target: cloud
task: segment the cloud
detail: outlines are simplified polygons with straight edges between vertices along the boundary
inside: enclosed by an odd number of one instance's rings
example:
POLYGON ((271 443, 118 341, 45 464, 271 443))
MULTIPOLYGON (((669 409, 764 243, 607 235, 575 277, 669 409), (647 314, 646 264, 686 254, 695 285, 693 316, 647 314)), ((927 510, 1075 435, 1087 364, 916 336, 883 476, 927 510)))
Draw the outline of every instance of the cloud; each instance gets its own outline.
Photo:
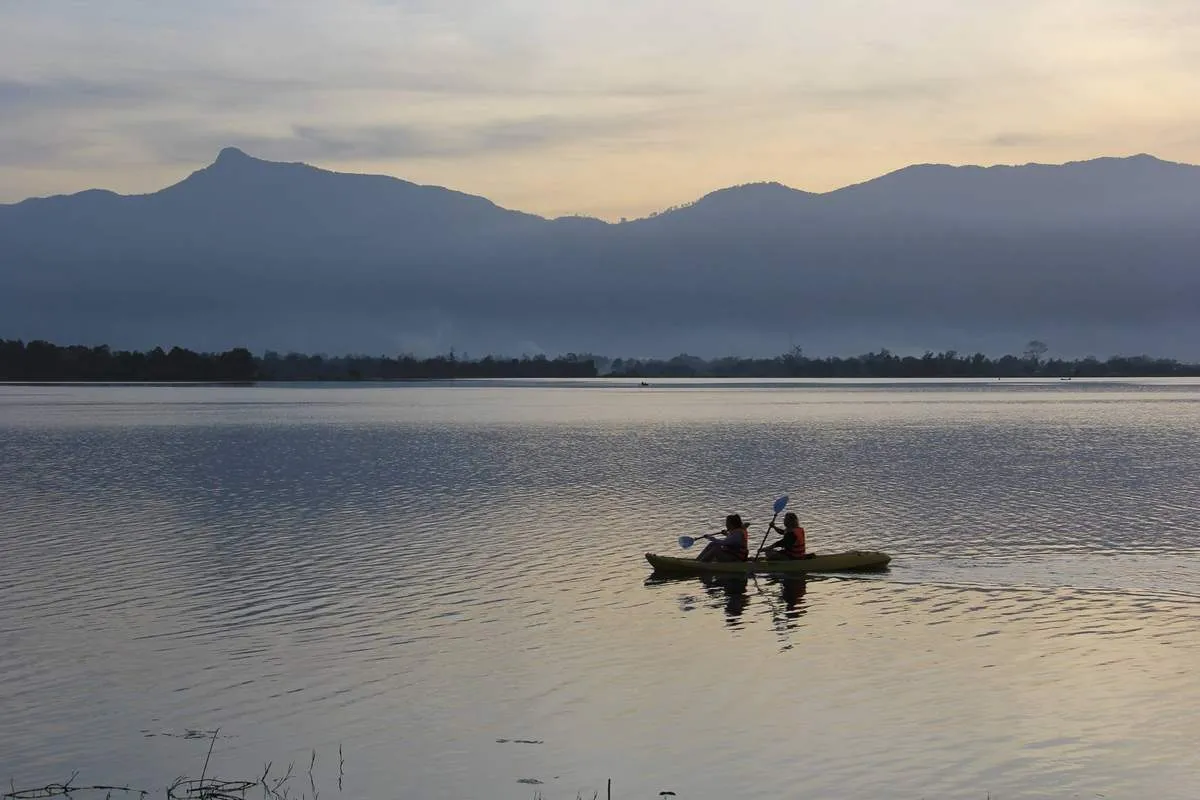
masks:
MULTIPOLYGON (((219 127, 203 131, 187 125, 155 123, 129 128, 128 135, 139 139, 157 158, 176 163, 193 163, 198 155, 211 156, 224 146, 236 146, 267 160, 296 161, 318 164, 343 161, 353 162, 431 158, 455 159, 553 148, 632 134, 654 125, 653 119, 637 115, 601 116, 544 116, 442 127, 414 125, 331 126, 315 125, 296 125, 283 135, 266 135, 219 127)), ((0 154, 5 148, 0 138, 0 154)))
POLYGON ((115 107, 146 102, 163 98, 163 93, 158 91, 148 94, 137 85, 100 82, 77 77, 69 77, 39 81, 0 79, 0 114, 8 115, 43 110, 78 109, 101 107, 115 107))
POLYGON ((75 148, 74 143, 68 138, 48 131, 41 135, 31 132, 0 129, 0 168, 13 167, 29 168, 44 167, 50 164, 70 164, 75 148))
POLYGON ((799 101, 807 108, 817 108, 829 110, 860 110, 870 107, 893 106, 910 106, 927 102, 954 102, 966 94, 979 91, 979 87, 947 77, 940 77, 921 80, 884 80, 853 84, 824 83, 809 81, 792 85, 787 92, 788 96, 799 101))
POLYGON ((986 139, 983 143, 988 146, 1005 148, 1016 147, 1026 147, 1040 144, 1050 141, 1056 137, 1040 133, 1024 131, 1014 131, 1001 133, 986 139))

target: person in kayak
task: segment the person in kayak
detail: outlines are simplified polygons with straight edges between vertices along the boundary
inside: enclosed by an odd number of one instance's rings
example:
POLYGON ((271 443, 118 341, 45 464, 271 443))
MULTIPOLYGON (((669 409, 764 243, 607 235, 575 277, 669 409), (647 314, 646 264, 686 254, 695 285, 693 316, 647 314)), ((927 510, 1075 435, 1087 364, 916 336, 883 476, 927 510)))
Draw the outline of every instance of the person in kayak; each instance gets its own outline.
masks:
POLYGON ((802 559, 809 557, 806 550, 805 530, 799 525, 797 515, 789 511, 784 517, 784 525, 782 529, 772 523, 771 528, 782 535, 781 539, 766 547, 764 551, 768 560, 802 559))
POLYGON ((727 562, 748 560, 748 551, 749 537, 747 524, 743 523, 739 514, 731 514, 726 517, 723 538, 719 539, 714 538, 717 534, 704 534, 702 538, 708 539, 709 543, 696 559, 702 562, 709 562, 718 561, 727 562))

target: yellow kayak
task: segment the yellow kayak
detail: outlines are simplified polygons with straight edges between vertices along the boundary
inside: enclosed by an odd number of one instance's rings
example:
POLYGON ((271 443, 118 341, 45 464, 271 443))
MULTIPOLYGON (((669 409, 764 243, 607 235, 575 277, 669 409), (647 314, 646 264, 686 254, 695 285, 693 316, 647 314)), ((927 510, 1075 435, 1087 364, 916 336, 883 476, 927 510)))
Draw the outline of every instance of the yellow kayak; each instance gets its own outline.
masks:
POLYGON ((817 572, 869 571, 886 569, 891 559, 885 552, 855 550, 836 553, 817 554, 810 558, 783 560, 754 559, 746 561, 728 562, 700 562, 692 558, 682 558, 646 553, 645 557, 656 572, 680 574, 797 574, 817 572))

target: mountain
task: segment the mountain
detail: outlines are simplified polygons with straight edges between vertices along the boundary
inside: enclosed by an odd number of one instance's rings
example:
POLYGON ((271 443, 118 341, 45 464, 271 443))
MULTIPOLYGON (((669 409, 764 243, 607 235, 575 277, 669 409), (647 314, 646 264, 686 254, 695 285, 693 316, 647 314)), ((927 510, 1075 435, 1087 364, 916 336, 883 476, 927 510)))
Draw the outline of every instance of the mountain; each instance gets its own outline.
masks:
POLYGON ((1127 221, 1132 218, 1175 219, 1200 213, 1200 167, 1168 162, 1144 154, 1125 158, 1104 158, 1061 165, 979 166, 914 165, 873 180, 829 193, 831 201, 872 213, 908 211, 962 220, 973 219, 983 221, 1020 220, 1035 224, 1057 224, 1074 221, 1086 225, 1109 219, 1127 221))
POLYGON ((0 336, 143 349, 160 344, 214 350, 232 347, 335 353, 500 353, 590 351, 616 355, 777 354, 796 344, 810 353, 853 354, 871 349, 1017 352, 1033 337, 1049 342, 1052 355, 1145 354, 1200 359, 1200 168, 1143 155, 1050 165, 975 167, 917 165, 828 193, 808 193, 769 182, 721 189, 685 206, 619 225, 585 218, 548 219, 499 207, 485 198, 382 176, 335 173, 302 164, 268 162, 227 147, 212 164, 158 192, 130 197, 98 190, 0 205, 0 336))

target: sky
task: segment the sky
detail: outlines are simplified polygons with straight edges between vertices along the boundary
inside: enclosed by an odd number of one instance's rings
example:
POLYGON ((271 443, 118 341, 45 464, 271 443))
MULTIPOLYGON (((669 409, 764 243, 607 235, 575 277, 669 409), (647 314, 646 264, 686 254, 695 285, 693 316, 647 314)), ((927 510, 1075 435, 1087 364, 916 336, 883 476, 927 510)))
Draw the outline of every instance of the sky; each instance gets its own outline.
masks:
POLYGON ((305 162, 339 171, 381 173, 486 196, 501 205, 548 216, 583 214, 613 220, 643 216, 730 185, 769 180, 812 191, 833 190, 913 163, 990 164, 1051 163, 1144 152, 1188 164, 1200 162, 1200 7, 1194 0, 912 0, 756 0, 392 0, 104 0, 0 0, 0 202, 100 187, 130 194, 157 190, 210 163, 222 146, 237 146, 262 159, 305 162))

